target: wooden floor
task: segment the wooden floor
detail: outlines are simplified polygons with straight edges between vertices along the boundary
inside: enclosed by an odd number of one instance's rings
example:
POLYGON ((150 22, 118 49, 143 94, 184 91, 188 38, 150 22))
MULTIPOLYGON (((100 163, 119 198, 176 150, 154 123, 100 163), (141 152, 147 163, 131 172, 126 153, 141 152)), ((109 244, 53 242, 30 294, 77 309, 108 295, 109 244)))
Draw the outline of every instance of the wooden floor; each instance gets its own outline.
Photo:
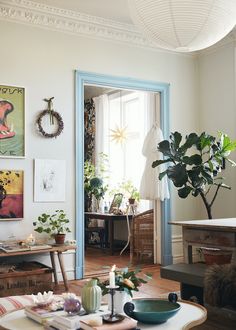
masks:
MULTIPOLYGON (((127 254, 121 256, 117 255, 113 256, 104 255, 95 250, 86 252, 86 268, 85 279, 69 281, 69 290, 81 296, 81 290, 85 283, 93 276, 97 276, 103 279, 108 278, 108 273, 110 268, 114 263, 119 268, 130 266, 129 261, 129 255, 127 254)), ((141 264, 142 274, 148 273, 152 273, 152 280, 140 287, 139 292, 134 292, 134 297, 149 297, 154 298, 166 296, 170 292, 178 292, 180 289, 179 283, 174 281, 167 280, 160 277, 160 266, 151 264, 141 264)), ((194 330, 236 330, 236 321, 229 320, 228 318, 222 318, 221 315, 215 315, 208 314, 208 318, 206 322, 199 326, 192 328, 194 330)), ((54 291, 56 293, 61 293, 65 291, 63 284, 61 282, 54 291)))

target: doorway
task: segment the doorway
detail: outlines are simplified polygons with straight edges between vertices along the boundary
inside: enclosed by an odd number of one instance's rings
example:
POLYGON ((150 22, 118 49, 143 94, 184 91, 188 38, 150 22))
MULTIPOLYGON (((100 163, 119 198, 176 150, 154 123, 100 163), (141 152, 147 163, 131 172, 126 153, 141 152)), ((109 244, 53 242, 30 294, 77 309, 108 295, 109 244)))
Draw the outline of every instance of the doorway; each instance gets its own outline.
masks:
MULTIPOLYGON (((102 88, 131 91, 131 90, 153 92, 159 92, 161 104, 160 109, 160 125, 165 137, 167 138, 169 134, 169 119, 168 114, 169 88, 169 84, 161 84, 153 82, 134 80, 126 78, 113 77, 78 71, 76 73, 76 197, 76 238, 78 247, 76 257, 76 278, 83 278, 85 273, 85 252, 84 245, 85 241, 84 228, 84 160, 84 87, 87 85, 93 85, 102 88)), ((170 209, 170 204, 168 199, 161 203, 161 222, 158 226, 161 238, 157 248, 161 255, 161 263, 164 265, 168 264, 172 262, 171 247, 171 235, 169 227, 167 223, 169 219, 170 209)))

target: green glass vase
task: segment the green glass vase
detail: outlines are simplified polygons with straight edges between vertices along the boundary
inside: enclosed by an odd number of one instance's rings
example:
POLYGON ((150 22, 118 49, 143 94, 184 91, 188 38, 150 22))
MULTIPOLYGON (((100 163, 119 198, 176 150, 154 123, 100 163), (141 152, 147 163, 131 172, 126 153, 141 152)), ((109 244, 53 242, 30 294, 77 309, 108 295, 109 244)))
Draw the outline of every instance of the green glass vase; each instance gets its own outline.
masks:
POLYGON ((97 284, 97 280, 95 279, 91 279, 82 289, 82 294, 81 292, 82 300, 82 305, 84 309, 87 313, 93 313, 100 308, 101 304, 101 300, 102 296, 101 289, 97 284))

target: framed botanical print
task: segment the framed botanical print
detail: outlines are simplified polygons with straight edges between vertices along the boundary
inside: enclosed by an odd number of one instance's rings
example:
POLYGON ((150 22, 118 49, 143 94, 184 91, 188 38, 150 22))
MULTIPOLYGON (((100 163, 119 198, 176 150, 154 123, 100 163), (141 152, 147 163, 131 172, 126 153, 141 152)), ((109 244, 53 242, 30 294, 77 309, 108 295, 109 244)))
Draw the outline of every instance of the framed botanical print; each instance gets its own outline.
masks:
POLYGON ((0 220, 19 220, 23 218, 24 214, 24 172, 20 170, 0 170, 0 220))
POLYGON ((25 157, 25 89, 21 87, 14 87, 10 86, 0 85, 0 157, 9 158, 21 158, 25 157))
POLYGON ((66 160, 39 159, 35 159, 34 164, 34 202, 65 202, 66 175, 66 160))

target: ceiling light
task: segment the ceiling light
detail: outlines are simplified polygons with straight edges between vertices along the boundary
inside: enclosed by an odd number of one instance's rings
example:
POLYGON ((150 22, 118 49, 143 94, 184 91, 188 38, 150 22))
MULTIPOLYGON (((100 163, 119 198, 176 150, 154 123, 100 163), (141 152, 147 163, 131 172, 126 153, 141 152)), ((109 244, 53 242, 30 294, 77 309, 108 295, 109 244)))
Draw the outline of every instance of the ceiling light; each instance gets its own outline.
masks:
POLYGON ((143 33, 158 46, 162 48, 179 52, 190 52, 206 48, 214 44, 223 38, 232 30, 236 23, 236 0, 128 0, 131 17, 136 25, 140 28, 143 33))

